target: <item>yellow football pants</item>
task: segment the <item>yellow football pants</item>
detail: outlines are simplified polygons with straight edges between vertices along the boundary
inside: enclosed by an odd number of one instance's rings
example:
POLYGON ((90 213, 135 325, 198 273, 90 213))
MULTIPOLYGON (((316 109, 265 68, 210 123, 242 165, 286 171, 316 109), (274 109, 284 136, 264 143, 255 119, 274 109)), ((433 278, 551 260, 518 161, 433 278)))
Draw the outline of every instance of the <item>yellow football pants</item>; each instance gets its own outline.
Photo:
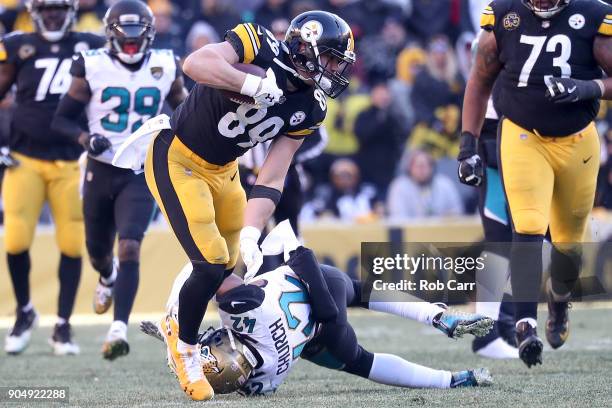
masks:
POLYGON ((582 243, 588 217, 593 206, 600 160, 600 148, 598 135, 593 122, 578 133, 560 138, 544 137, 522 128, 508 119, 502 119, 500 134, 500 165, 505 192, 507 197, 514 229, 517 233, 545 235, 549 226, 553 243, 582 243))
POLYGON ((5 249, 10 254, 19 254, 29 249, 32 243, 35 230, 44 202, 48 200, 55 225, 56 241, 62 254, 72 257, 81 257, 84 238, 84 230, 81 200, 79 196, 79 187, 80 173, 78 161, 49 161, 36 159, 17 153, 12 154, 21 163, 16 167, 7 169, 5 173, 2 188, 2 197, 5 215, 5 249))
POLYGON ((212 264, 225 264, 227 270, 235 266, 239 251, 239 234, 243 224, 243 218, 246 201, 245 193, 240 183, 237 160, 222 166, 210 164, 195 154, 180 141, 169 129, 161 132, 150 145, 145 164, 146 181, 154 197, 186 253, 192 261, 206 261, 212 264))

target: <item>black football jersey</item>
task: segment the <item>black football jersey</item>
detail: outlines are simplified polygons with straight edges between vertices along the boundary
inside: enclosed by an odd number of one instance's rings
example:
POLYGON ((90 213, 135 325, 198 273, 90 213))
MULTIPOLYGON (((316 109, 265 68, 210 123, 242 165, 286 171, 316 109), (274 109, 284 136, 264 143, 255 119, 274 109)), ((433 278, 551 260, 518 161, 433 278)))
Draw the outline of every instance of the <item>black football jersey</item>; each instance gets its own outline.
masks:
POLYGON ((593 57, 593 42, 597 35, 612 35, 612 7, 598 0, 573 0, 560 12, 547 20, 539 18, 519 0, 494 0, 485 10, 481 19, 481 28, 494 33, 503 67, 498 79, 499 90, 494 93, 495 107, 505 116, 525 129, 534 130, 545 136, 566 136, 584 129, 595 117, 599 108, 599 100, 594 100, 568 104, 556 104, 546 99, 547 82, 552 77, 569 77, 584 80, 601 79, 602 71, 593 57))
POLYGON ((70 69, 73 54, 92 48, 98 48, 104 45, 105 39, 94 34, 72 32, 59 42, 49 42, 36 33, 16 33, 5 35, 0 42, 0 63, 13 64, 16 70, 16 107, 11 122, 10 149, 32 157, 47 160, 77 160, 82 150, 76 140, 70 140, 50 130, 50 124, 61 96, 68 91, 71 81, 70 69))
POLYGON ((277 84, 283 91, 286 98, 285 102, 267 108, 257 109, 250 105, 231 102, 220 90, 201 84, 196 84, 186 99, 172 115, 171 123, 173 131, 186 146, 209 163, 223 165, 236 159, 253 146, 282 135, 294 138, 302 138, 312 133, 319 127, 325 116, 326 110, 326 98, 323 92, 294 79, 292 74, 284 67, 290 66, 288 51, 285 45, 274 38, 271 32, 256 24, 240 24, 226 33, 226 40, 231 43, 238 55, 240 62, 255 64, 266 70, 270 68, 275 72, 277 84), (289 93, 287 82, 291 81, 298 89, 289 93))

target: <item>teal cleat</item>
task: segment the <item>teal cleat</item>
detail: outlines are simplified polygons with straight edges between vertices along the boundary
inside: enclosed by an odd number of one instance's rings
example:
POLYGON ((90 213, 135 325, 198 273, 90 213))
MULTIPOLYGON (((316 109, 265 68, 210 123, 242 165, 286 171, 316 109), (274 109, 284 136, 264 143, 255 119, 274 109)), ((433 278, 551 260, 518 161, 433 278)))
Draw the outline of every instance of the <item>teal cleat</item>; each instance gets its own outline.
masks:
POLYGON ((491 375, 488 369, 484 368, 477 368, 479 369, 468 370, 452 373, 452 375, 450 387, 453 388, 462 387, 466 387, 489 386, 493 384, 493 380, 491 375))
POLYGON ((433 326, 441 331, 451 338, 459 338, 467 333, 479 337, 485 336, 492 328, 494 324, 494 320, 488 317, 479 314, 454 311, 449 309, 439 314, 432 322, 433 326))

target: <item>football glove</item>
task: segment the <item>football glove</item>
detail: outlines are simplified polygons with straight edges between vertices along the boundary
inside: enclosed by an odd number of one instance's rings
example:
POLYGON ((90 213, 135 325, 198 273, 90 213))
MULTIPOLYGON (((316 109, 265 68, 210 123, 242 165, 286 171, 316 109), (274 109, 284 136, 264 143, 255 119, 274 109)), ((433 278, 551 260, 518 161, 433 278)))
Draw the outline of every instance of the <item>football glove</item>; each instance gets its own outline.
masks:
POLYGON ((0 168, 8 168, 15 167, 19 165, 19 161, 13 157, 10 153, 10 149, 8 147, 4 146, 0 148, 0 168))
POLYGON ((258 243, 261 233, 257 228, 251 226, 247 226, 241 229, 239 241, 241 257, 247 269, 244 279, 247 282, 255 277, 263 263, 263 255, 259 247, 258 243))
POLYGON ((112 145, 109 139, 102 135, 96 134, 90 134, 89 136, 83 144, 84 147, 91 156, 97 156, 101 154, 112 146, 112 145))
POLYGON ((581 80, 570 78, 550 78, 550 83, 545 95, 547 99, 555 103, 563 104, 568 103, 573 103, 581 101, 596 99, 600 98, 602 95, 602 89, 599 83, 594 80, 581 80))
MULTIPOLYGON (((266 72, 266 77, 259 80, 259 83, 255 91, 251 90, 255 87, 249 87, 243 86, 241 93, 254 98, 255 105, 258 109, 265 108, 284 102, 283 91, 278 86, 276 82, 276 78, 273 71, 270 67, 266 72)), ((245 84, 249 79, 245 80, 245 84)))
POLYGON ((477 141, 476 137, 470 132, 462 132, 460 140, 460 151, 458 157, 459 164, 458 167, 458 176, 461 183, 472 186, 478 186, 481 184, 483 177, 483 168, 482 161, 476 150, 477 141))

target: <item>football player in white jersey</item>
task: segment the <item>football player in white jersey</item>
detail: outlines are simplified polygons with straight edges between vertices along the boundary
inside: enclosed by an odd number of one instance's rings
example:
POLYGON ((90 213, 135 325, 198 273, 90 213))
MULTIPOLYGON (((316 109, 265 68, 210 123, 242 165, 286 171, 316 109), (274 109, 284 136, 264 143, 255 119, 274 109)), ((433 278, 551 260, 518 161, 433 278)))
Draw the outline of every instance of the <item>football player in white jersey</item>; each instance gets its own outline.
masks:
MULTIPOLYGON (((361 283, 350 279, 346 274, 333 267, 318 264, 311 251, 299 246, 286 220, 272 231, 262 245, 264 255, 280 253, 271 247, 279 248, 278 242, 283 242, 281 247, 288 261, 277 269, 262 274, 245 284, 241 278, 232 274, 224 282, 216 294, 222 328, 217 330, 211 329, 200 335, 200 355, 207 379, 217 394, 237 391, 246 396, 272 393, 280 386, 300 356, 319 365, 348 372, 379 383, 410 388, 447 388, 488 385, 492 382, 487 369, 466 370, 454 373, 433 369, 409 362, 397 356, 381 353, 370 353, 358 344, 355 332, 347 320, 346 307, 361 307, 398 315, 432 325, 453 339, 469 333, 479 336, 485 335, 493 324, 492 320, 480 315, 450 312, 437 305, 424 302, 360 302, 361 283), (319 324, 314 321, 308 291, 301 279, 308 270, 322 274, 339 311, 334 321, 319 324)), ((188 263, 177 277, 167 303, 168 314, 164 320, 172 320, 174 324, 163 324, 168 328, 177 327, 178 291, 193 269, 188 263)), ((172 331, 162 333, 153 322, 142 322, 141 330, 161 340, 178 335, 172 331)))
POLYGON ((103 357, 112 360, 129 352, 127 337, 127 324, 138 286, 140 245, 154 210, 154 201, 148 189, 142 172, 119 168, 111 165, 116 148, 148 119, 159 114, 165 100, 173 109, 187 96, 178 60, 171 50, 150 48, 155 34, 153 14, 146 3, 136 0, 120 0, 109 8, 104 18, 108 47, 83 52, 74 58, 71 69, 72 82, 68 92, 61 100, 52 124, 53 129, 81 143, 89 153, 83 188, 83 207, 87 248, 92 265, 101 274, 94 296, 94 311, 99 314, 106 312, 115 299, 114 318, 102 348, 103 357), (80 126, 78 120, 85 110, 89 129, 80 126), (118 263, 113 259, 113 245, 118 234, 118 263))

